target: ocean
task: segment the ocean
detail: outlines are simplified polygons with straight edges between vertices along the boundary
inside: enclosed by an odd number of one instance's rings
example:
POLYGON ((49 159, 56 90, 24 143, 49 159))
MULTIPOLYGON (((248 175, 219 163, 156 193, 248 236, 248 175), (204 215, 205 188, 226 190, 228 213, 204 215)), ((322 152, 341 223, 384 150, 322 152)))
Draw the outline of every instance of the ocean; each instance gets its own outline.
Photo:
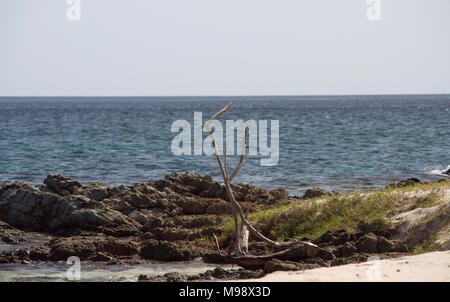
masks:
MULTIPOLYGON (((63 174, 84 183, 98 181, 114 186, 159 179, 170 173, 188 171, 211 175, 216 180, 222 180, 215 156, 173 155, 170 144, 177 133, 170 132, 172 123, 177 120, 185 120, 193 124, 194 112, 202 112, 204 121, 232 101, 234 105, 219 119, 223 120, 279 120, 279 163, 274 166, 260 166, 261 155, 247 157, 242 168, 234 181, 272 188, 282 187, 288 189, 291 195, 300 195, 308 188, 319 187, 340 192, 357 191, 381 187, 408 177, 416 177, 428 182, 446 177, 438 173, 450 166, 450 95, 406 95, 402 96, 339 96, 195 97, 0 97, 0 181, 9 182, 19 180, 40 184, 48 174, 63 174)), ((236 155, 229 158, 230 171, 240 158, 236 155)))

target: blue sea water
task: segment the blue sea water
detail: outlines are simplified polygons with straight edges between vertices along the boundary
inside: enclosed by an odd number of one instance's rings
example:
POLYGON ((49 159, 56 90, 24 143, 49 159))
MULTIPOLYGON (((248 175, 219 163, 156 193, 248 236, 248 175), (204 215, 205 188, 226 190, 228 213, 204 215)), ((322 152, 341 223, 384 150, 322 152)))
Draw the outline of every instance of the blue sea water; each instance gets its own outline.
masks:
MULTIPOLYGON (((279 164, 271 167, 260 166, 259 156, 248 157, 235 181, 249 183, 270 188, 285 187, 294 195, 300 195, 305 189, 316 186, 343 192, 378 187, 408 177, 416 177, 428 181, 444 177, 434 172, 447 168, 450 163, 450 95, 418 95, 412 96, 254 97, 108 97, 0 98, 0 181, 12 182, 16 179, 39 184, 51 173, 65 174, 84 183, 98 181, 113 185, 128 184, 162 178, 169 173, 191 171, 210 175, 220 181, 221 176, 214 156, 174 156, 171 151, 171 142, 177 133, 171 133, 172 122, 182 119, 193 123, 194 111, 202 112, 205 120, 231 101, 234 105, 221 119, 279 120, 280 147, 279 164)), ((230 159, 230 165, 236 164, 239 158, 235 156, 230 159)))

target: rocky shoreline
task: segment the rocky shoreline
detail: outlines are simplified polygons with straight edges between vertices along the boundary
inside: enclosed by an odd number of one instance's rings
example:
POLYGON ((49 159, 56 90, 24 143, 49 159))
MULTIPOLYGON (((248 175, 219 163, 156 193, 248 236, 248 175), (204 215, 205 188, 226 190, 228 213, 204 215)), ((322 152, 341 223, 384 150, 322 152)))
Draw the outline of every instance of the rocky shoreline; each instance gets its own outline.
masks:
MULTIPOLYGON (((0 242, 4 248, 0 250, 0 264, 65 262, 69 256, 77 256, 82 261, 109 264, 137 264, 152 261, 185 261, 201 258, 210 263, 227 263, 226 259, 217 255, 213 234, 219 236, 224 232, 224 225, 230 218, 231 208, 225 197, 225 188, 210 177, 187 172, 183 174, 173 173, 160 180, 128 186, 111 187, 97 182, 84 185, 63 175, 49 175, 41 185, 31 185, 24 182, 0 183, 0 242)), ((316 257, 295 262, 274 259, 265 263, 264 269, 252 271, 243 269, 225 270, 219 267, 201 274, 188 276, 172 273, 156 277, 140 276, 139 281, 183 281, 256 278, 277 270, 300 270, 365 261, 375 253, 381 258, 402 256, 411 252, 406 240, 395 239, 392 229, 384 229, 362 224, 355 233, 343 230, 327 231, 321 236, 313 240, 305 239, 321 247, 316 257)), ((317 188, 306 191, 304 198, 290 197, 285 189, 270 190, 245 184, 233 185, 235 196, 245 211, 249 213, 277 207, 310 198, 321 198, 338 194, 317 188)), ((271 250, 257 241, 249 244, 249 251, 255 255, 266 253, 271 250)), ((413 178, 390 186, 395 187, 412 186, 421 182, 413 178)))
MULTIPOLYGON (((64 261, 71 256, 77 256, 83 261, 102 261, 110 264, 133 263, 143 260, 172 261, 192 260, 214 250, 214 245, 209 238, 215 234, 219 236, 222 232, 224 223, 230 217, 231 207, 225 199, 224 187, 208 177, 189 173, 183 174, 175 173, 157 181, 113 188, 101 183, 91 183, 85 186, 76 181, 61 175, 49 175, 44 181, 44 185, 31 185, 24 182, 0 183, 0 240, 7 244, 19 246, 28 243, 38 242, 37 247, 0 252, 0 263, 17 263, 31 261, 64 261)), ((251 212, 290 202, 287 190, 268 190, 249 185, 233 185, 237 197, 246 211, 251 212)))

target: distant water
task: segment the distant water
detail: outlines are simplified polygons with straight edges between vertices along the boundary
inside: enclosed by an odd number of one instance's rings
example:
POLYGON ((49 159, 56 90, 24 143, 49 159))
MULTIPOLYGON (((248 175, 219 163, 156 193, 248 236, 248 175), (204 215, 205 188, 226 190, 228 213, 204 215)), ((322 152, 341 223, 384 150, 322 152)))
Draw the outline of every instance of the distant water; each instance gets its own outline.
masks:
MULTIPOLYGON (((104 98, 0 98, 0 181, 21 180, 40 184, 48 173, 61 173, 83 182, 100 181, 111 185, 128 184, 162 178, 172 172, 192 171, 211 175, 220 181, 220 174, 214 156, 174 156, 170 151, 171 140, 176 134, 170 131, 173 120, 184 119, 193 122, 193 111, 201 111, 205 120, 232 100, 234 105, 222 119, 280 120, 280 161, 275 167, 261 167, 257 156, 248 158, 235 181, 249 183, 270 188, 285 187, 294 195, 300 195, 307 187, 318 186, 338 191, 362 190, 377 187, 408 177, 416 177, 426 180, 435 180, 446 176, 436 175, 450 164, 450 96, 364 96, 315 97, 206 97, 136 98, 132 97, 104 98)), ((230 162, 235 163, 238 158, 234 157, 230 162)))

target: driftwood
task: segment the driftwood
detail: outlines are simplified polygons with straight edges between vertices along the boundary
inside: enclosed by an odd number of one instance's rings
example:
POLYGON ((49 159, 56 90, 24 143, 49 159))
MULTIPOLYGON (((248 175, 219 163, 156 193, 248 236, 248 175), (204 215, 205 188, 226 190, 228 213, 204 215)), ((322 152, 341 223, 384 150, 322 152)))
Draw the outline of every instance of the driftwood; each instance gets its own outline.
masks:
POLYGON ((286 260, 291 261, 297 261, 301 259, 314 257, 318 251, 317 246, 311 243, 307 242, 300 241, 289 244, 291 246, 287 248, 278 252, 262 255, 246 255, 233 257, 229 259, 229 263, 236 264, 246 269, 256 270, 264 268, 266 262, 272 259, 286 260))
MULTIPOLYGON (((247 217, 243 212, 242 208, 235 198, 231 186, 231 182, 237 174, 242 166, 245 158, 246 143, 249 129, 246 126, 243 142, 243 148, 240 160, 236 168, 230 176, 228 172, 227 153, 228 145, 225 149, 223 163, 219 153, 213 131, 209 128, 209 123, 217 118, 231 107, 232 102, 218 112, 201 127, 206 129, 211 137, 219 167, 220 168, 226 190, 226 196, 231 205, 234 223, 234 236, 228 250, 228 261, 239 265, 245 268, 259 268, 265 264, 268 260, 274 258, 297 261, 303 258, 309 257, 313 257, 319 248, 312 243, 299 241, 291 242, 277 242, 270 239, 259 232, 248 222, 247 217), (271 254, 254 256, 248 254, 248 245, 249 233, 272 246, 277 252, 271 254), (235 255, 231 255, 231 251, 235 244, 235 255)), ((216 243, 219 255, 222 256, 218 242, 216 237, 216 243)))

